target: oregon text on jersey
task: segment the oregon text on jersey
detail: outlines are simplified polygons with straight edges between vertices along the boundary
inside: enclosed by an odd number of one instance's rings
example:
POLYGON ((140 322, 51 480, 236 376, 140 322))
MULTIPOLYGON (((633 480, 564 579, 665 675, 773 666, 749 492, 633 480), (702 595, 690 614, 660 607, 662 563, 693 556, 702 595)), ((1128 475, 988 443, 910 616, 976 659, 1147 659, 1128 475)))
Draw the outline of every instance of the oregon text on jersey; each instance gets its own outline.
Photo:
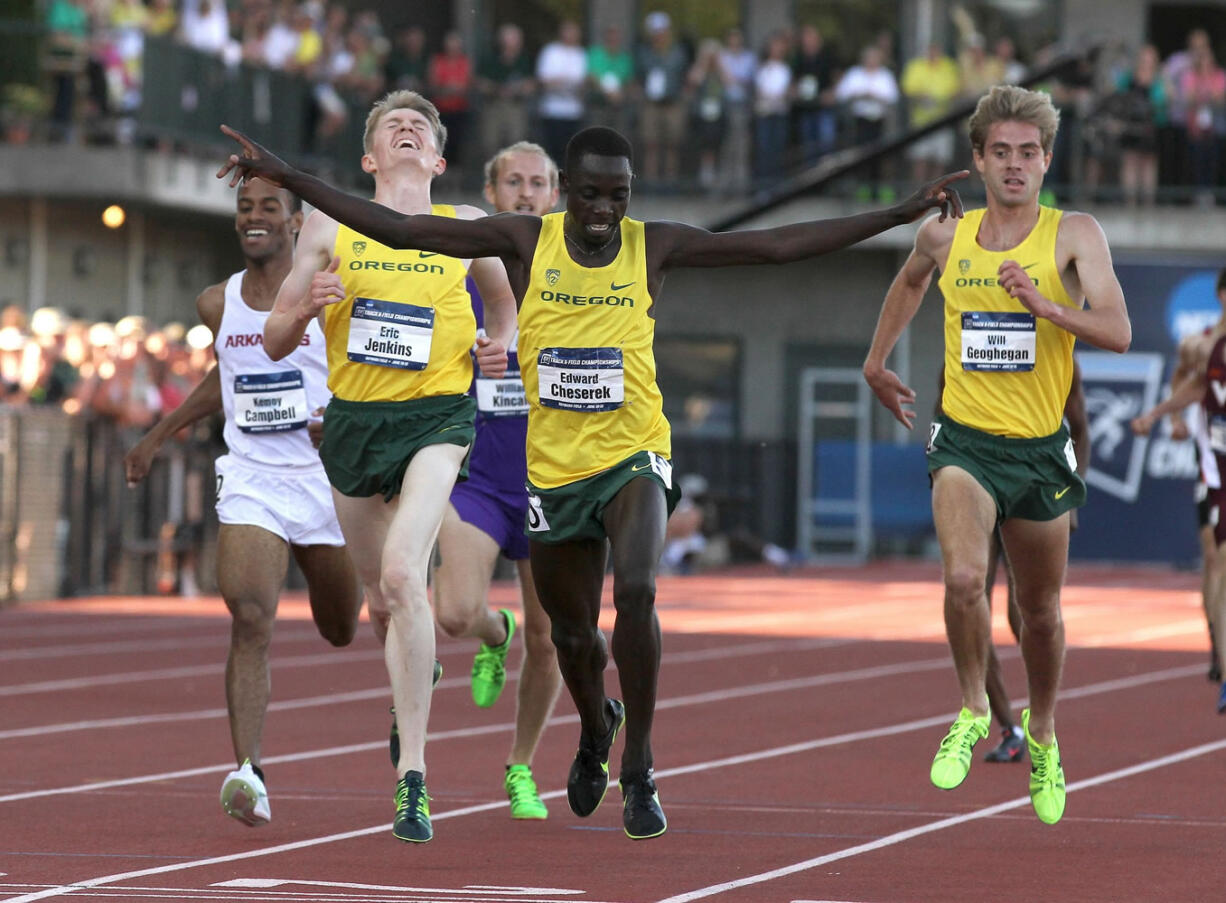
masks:
POLYGON ((437 264, 414 263, 372 260, 359 260, 355 259, 349 261, 348 266, 349 270, 374 270, 400 272, 431 273, 444 276, 445 272, 443 267, 437 264))
POLYGON ((634 307, 634 301, 633 297, 612 295, 604 296, 594 296, 572 295, 567 293, 542 290, 539 297, 543 301, 552 301, 557 303, 581 306, 634 307))

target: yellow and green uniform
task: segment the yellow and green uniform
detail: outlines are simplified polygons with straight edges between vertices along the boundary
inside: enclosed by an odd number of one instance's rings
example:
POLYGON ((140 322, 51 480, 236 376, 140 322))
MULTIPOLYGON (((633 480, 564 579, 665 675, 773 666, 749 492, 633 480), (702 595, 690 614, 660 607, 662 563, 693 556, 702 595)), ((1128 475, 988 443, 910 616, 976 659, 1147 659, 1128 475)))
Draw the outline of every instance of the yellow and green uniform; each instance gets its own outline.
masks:
POLYGON ((994 497, 1002 516, 1046 520, 1084 502, 1085 486, 1075 471, 1072 443, 1061 422, 1073 375, 1073 335, 1045 318, 1037 318, 998 284, 998 269, 1006 259, 1019 262, 1043 296, 1064 307, 1079 307, 1064 288, 1054 253, 1062 211, 1041 206, 1037 223, 1021 244, 1004 251, 985 250, 976 241, 985 210, 969 210, 958 223, 939 283, 944 299, 945 345, 945 386, 941 401, 942 414, 933 425, 928 461, 930 473, 951 463, 969 471, 994 497))
POLYGON ((1035 316, 997 284, 997 272, 1006 259, 1019 262, 1043 296, 1064 307, 1081 307, 1067 295, 1055 259, 1055 242, 1062 211, 1042 206, 1037 224, 1020 244, 1006 251, 987 251, 977 244, 977 235, 985 210, 968 211, 958 224, 946 264, 938 284, 945 299, 945 361, 946 383, 941 406, 946 415, 964 425, 984 432, 1015 438, 1033 438, 1050 435, 1059 428, 1072 379, 1074 335, 1049 321, 1035 316))
MULTIPOLYGON (((653 300, 648 290, 643 222, 627 219, 621 220, 621 247, 614 261, 602 267, 584 267, 574 262, 567 251, 563 231, 564 213, 545 215, 519 314, 519 358, 529 409, 527 452, 528 478, 531 489, 548 492, 614 473, 626 475, 612 491, 634 476, 653 474, 670 494, 675 490, 671 477, 671 433, 657 384, 653 348, 655 321, 651 314, 653 300), (628 460, 643 453, 646 464, 638 467, 628 460)), ((580 486, 577 491, 593 499, 610 497, 608 487, 593 493, 580 486)), ((532 515, 541 513, 535 502, 529 514, 529 535, 536 539, 532 515)))
MULTIPOLYGON (((466 286, 467 269, 463 260, 418 250, 393 250, 339 223, 333 252, 341 259, 338 272, 346 291, 345 300, 325 307, 324 330, 328 351, 329 387, 333 395, 349 401, 401 401, 432 396, 467 393, 472 379, 471 348, 475 340, 476 324, 466 286)), ((432 214, 454 218, 454 206, 433 204, 432 214)))
MULTIPOLYGON (((339 223, 333 252, 340 260, 338 272, 347 293, 343 301, 325 307, 324 326, 332 398, 325 419, 325 431, 320 453, 333 486, 346 495, 363 497, 379 493, 389 499, 399 491, 408 462, 421 447, 439 442, 472 445, 474 405, 467 393, 473 375, 470 351, 476 336, 476 323, 466 285, 467 268, 463 260, 425 251, 391 249, 339 223)), ((455 217, 453 206, 432 205, 434 215, 455 217)))

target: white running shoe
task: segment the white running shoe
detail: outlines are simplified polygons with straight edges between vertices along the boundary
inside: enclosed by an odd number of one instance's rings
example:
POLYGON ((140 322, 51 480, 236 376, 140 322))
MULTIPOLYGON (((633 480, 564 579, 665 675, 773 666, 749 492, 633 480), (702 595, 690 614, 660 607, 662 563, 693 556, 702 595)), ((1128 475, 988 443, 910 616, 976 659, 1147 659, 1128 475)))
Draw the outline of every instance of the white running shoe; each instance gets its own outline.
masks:
POLYGON ((240 768, 228 774, 221 789, 220 798, 223 809, 230 816, 250 826, 259 826, 270 821, 270 807, 267 792, 263 782, 253 769, 248 758, 240 768))

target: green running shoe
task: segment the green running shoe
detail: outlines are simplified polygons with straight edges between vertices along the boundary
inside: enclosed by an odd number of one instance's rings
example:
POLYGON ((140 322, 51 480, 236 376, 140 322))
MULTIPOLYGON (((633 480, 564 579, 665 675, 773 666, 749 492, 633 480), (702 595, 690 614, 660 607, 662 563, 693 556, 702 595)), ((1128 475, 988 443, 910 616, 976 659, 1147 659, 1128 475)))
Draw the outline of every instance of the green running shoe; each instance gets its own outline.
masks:
POLYGON ((530 766, 525 764, 515 764, 507 767, 504 783, 510 803, 510 810, 512 819, 537 820, 547 819, 548 815, 547 807, 541 799, 530 766))
POLYGON ((431 840, 433 835, 429 809, 429 800, 422 773, 415 771, 409 771, 398 781, 395 795, 396 813, 393 824, 393 835, 399 840, 416 843, 423 843, 431 840))
POLYGON ((977 717, 967 708, 963 707, 941 744, 931 766, 930 777, 933 784, 940 789, 952 790, 963 782, 969 772, 974 744, 989 735, 990 715, 977 717))
MULTIPOLYGON (((400 747, 397 723, 395 719, 395 710, 393 705, 390 709, 392 717, 389 739, 389 753, 393 767, 397 767, 399 763, 400 747)), ((441 662, 436 659, 434 663, 432 682, 432 689, 436 688, 441 680, 443 671, 441 662)))
POLYGON ((1041 745, 1032 738, 1029 729, 1030 709, 1023 709, 1021 719, 1031 761, 1031 771, 1029 789, 1033 807, 1039 819, 1046 824, 1055 824, 1061 819, 1065 808, 1066 794, 1065 778, 1057 740, 1053 737, 1051 745, 1041 745))
POLYGON ((471 688, 473 701, 478 707, 487 708, 493 706, 500 696, 506 681, 505 662, 517 626, 511 610, 501 609, 500 613, 505 619, 507 636, 504 642, 497 646, 491 647, 483 643, 474 659, 471 678, 471 688))

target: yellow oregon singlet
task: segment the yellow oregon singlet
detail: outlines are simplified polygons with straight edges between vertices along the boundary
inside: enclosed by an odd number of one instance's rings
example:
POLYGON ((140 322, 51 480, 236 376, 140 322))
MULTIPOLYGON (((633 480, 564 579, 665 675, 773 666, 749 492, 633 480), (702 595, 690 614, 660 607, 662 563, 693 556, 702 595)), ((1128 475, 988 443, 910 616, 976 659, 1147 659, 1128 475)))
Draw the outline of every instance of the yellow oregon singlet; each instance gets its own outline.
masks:
POLYGON ((938 284, 945 299, 945 387, 941 403, 944 414, 959 423, 987 433, 1014 438, 1036 438, 1053 434, 1059 429, 1072 378, 1073 335, 1046 319, 1036 318, 997 284, 997 270, 1005 260, 1014 259, 1026 270, 1043 296, 1062 306, 1077 307, 1064 288, 1055 260, 1056 237, 1062 211, 1041 206, 1038 221, 1028 236, 1018 245, 1005 251, 988 251, 978 244, 977 237, 985 209, 967 211, 957 225, 951 248, 938 284))
POLYGON ((529 409, 527 456, 529 482, 539 488, 554 488, 597 474, 644 450, 671 457, 671 436, 657 383, 653 347, 655 321, 649 314, 653 302, 648 290, 643 222, 625 219, 620 223, 622 247, 612 264, 596 268, 582 267, 571 260, 563 240, 563 212, 545 216, 519 315, 519 358, 529 409))
MULTIPOLYGON (((336 397, 350 401, 395 401, 467 393, 473 376, 469 352, 475 340, 476 324, 466 283, 467 268, 462 260, 424 251, 391 249, 339 223, 334 251, 340 259, 339 273, 347 293, 344 300, 325 308, 324 328, 329 370, 328 387, 336 397)), ((455 216, 454 206, 433 205, 434 215, 455 216)))

